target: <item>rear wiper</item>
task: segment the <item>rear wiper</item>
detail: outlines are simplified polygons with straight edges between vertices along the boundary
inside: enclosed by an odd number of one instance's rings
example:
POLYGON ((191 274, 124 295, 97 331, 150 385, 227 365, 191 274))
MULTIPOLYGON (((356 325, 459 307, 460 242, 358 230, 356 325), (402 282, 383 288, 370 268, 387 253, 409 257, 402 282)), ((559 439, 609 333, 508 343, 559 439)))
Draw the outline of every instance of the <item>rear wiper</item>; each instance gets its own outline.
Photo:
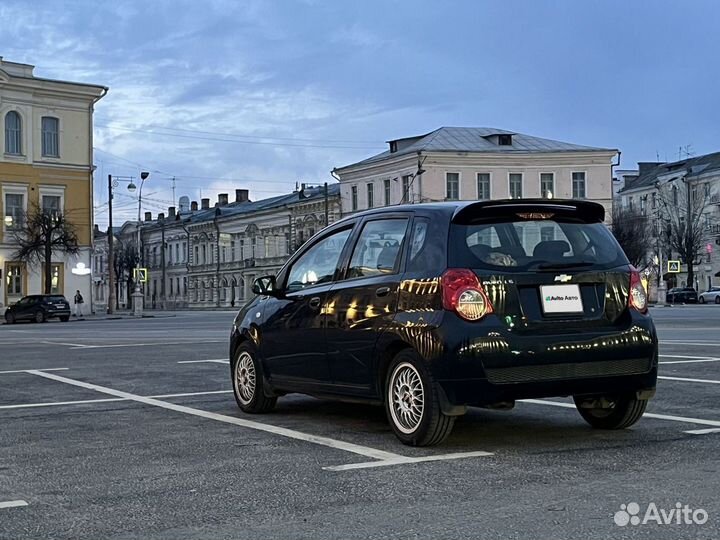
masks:
POLYGON ((550 269, 552 270, 561 269, 577 268, 584 267, 592 266, 596 263, 584 261, 576 261, 578 262, 558 263, 541 263, 537 265, 537 268, 541 270, 550 269))

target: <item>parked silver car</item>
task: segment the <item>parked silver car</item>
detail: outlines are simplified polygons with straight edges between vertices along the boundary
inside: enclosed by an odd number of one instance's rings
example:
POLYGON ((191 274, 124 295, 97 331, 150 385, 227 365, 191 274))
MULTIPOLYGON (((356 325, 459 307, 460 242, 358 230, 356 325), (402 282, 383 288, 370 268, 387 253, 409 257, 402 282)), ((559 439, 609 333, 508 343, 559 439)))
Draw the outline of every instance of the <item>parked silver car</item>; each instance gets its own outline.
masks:
POLYGON ((714 302, 716 304, 720 304, 720 287, 711 287, 709 290, 698 295, 698 301, 703 304, 708 303, 714 302))

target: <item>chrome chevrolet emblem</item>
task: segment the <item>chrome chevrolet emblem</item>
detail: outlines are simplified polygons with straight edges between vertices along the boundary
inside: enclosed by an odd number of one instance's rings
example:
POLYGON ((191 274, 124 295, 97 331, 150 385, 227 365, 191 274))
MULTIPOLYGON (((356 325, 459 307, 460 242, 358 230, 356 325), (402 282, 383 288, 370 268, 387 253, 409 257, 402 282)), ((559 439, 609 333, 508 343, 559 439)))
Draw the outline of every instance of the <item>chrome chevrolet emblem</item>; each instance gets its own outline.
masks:
POLYGON ((571 280, 572 278, 572 276, 566 274, 563 274, 556 276, 554 280, 556 282, 563 282, 563 283, 571 280))

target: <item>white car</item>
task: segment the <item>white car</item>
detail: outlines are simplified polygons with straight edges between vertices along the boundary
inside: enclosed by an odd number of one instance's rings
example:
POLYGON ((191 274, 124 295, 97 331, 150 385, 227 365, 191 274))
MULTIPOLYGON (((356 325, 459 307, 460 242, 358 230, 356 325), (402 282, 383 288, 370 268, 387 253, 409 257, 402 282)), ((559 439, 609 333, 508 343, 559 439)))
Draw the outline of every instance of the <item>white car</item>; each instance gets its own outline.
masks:
POLYGON ((709 290, 698 295, 698 301, 703 304, 708 303, 714 302, 716 304, 720 304, 720 287, 711 287, 709 290))

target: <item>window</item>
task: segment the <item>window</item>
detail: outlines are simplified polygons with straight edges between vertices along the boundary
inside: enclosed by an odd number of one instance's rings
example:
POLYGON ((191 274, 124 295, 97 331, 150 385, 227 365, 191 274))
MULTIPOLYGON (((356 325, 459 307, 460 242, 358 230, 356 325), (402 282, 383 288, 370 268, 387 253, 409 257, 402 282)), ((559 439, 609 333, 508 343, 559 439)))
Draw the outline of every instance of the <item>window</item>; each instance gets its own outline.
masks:
POLYGON ((353 252, 348 271, 349 278, 387 274, 395 272, 407 226, 408 219, 383 219, 369 222, 364 226, 353 252))
POLYGON ((411 175, 403 175, 402 178, 402 187, 403 197, 402 202, 404 203, 411 202, 411 175))
POLYGON ((631 212, 634 208, 634 201, 632 196, 628 197, 628 207, 631 212))
POLYGON ((498 144, 502 146, 512 145, 512 135, 510 134, 500 134, 498 137, 498 144))
POLYGON ((459 200, 459 191, 460 173, 446 173, 446 200, 459 200))
POLYGON ((477 196, 478 200, 490 200, 490 173, 477 173, 477 196))
POLYGON ((373 208, 374 204, 374 184, 372 183, 368 183, 367 186, 367 207, 369 208, 373 208))
POLYGON ((647 195, 645 195, 640 197, 640 212, 642 216, 646 215, 646 205, 647 195))
POLYGON ((24 195, 16 193, 5 193, 5 214, 4 223, 7 230, 22 228, 24 222, 24 195))
POLYGON ((334 233, 322 239, 309 248, 292 266, 289 272, 286 289, 290 292, 300 290, 316 284, 332 281, 344 246, 352 230, 348 228, 334 233))
POLYGON ((387 206, 391 204, 391 188, 390 179, 385 179, 384 182, 384 192, 385 206, 387 206))
POLYGON ((673 192, 672 194, 673 204, 676 205, 678 204, 678 190, 677 186, 673 186, 672 191, 673 192))
POLYGON ((586 197, 586 185, 585 172, 572 172, 572 186, 573 198, 582 199, 586 197))
POLYGON ((63 277, 64 277, 62 273, 63 265, 61 264, 51 264, 51 294, 63 294, 64 290, 63 277))
POLYGON ((351 189, 351 205, 352 211, 357 211, 358 207, 358 199, 357 186, 352 186, 351 189))
POLYGON ((169 295, 172 297, 174 293, 173 288, 173 281, 171 278, 169 281, 169 295))
POLYGON ((408 267, 414 262, 424 246, 430 221, 424 218, 416 218, 414 222, 410 243, 410 249, 408 267))
POLYGON ((235 261, 235 242, 233 239, 230 244, 230 259, 231 261, 235 261))
POLYGON ((553 198, 555 193, 554 184, 554 173, 540 173, 540 189, 542 198, 553 198))
POLYGON ((180 244, 178 243, 176 244, 175 245, 175 261, 176 263, 180 263, 180 254, 179 250, 180 244))
POLYGON ((59 119, 52 117, 42 117, 41 121, 42 149, 42 155, 50 157, 58 157, 59 155, 58 135, 59 129, 59 119))
POLYGON ((15 111, 9 111, 5 117, 5 153, 9 154, 20 155, 22 152, 22 139, 21 116, 15 111))
POLYGON ((58 215, 61 211, 61 197, 58 195, 42 195, 42 210, 46 213, 53 215, 58 215))
POLYGON ((205 264, 207 259, 207 249, 205 244, 204 243, 201 247, 201 255, 202 253, 201 260, 201 264, 205 264))
POLYGON ((523 197, 523 191, 522 187, 523 181, 523 173, 509 173, 509 195, 511 199, 519 199, 523 197))
POLYGON ((655 192, 654 191, 651 195, 651 205, 652 209, 656 209, 657 205, 657 193, 655 192))
POLYGON ((6 266, 6 276, 7 296, 23 296, 23 275, 22 266, 15 264, 6 266))
POLYGON ((194 264, 200 264, 199 255, 199 246, 194 246, 194 264))

